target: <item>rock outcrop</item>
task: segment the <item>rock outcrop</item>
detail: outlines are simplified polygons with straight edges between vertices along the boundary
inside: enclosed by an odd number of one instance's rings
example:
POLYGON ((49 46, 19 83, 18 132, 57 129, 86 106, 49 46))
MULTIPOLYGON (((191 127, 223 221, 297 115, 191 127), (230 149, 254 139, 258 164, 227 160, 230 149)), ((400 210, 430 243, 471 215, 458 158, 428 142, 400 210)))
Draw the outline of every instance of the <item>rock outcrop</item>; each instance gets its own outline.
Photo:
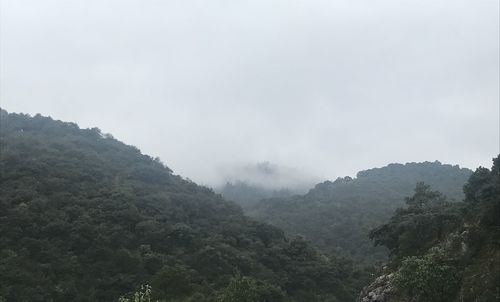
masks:
POLYGON ((391 273, 385 273, 375 279, 371 284, 364 288, 358 299, 358 302, 383 302, 394 301, 394 287, 392 284, 392 280, 395 274, 391 273))

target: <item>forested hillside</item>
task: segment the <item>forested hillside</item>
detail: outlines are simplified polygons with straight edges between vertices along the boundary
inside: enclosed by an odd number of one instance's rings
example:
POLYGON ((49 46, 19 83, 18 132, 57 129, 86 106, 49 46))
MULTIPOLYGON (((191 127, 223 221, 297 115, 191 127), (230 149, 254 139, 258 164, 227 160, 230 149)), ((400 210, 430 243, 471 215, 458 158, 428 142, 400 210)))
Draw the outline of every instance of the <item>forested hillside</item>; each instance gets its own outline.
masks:
POLYGON ((288 188, 276 189, 265 188, 257 185, 248 184, 247 182, 239 181, 233 182, 228 182, 223 186, 216 189, 225 199, 230 200, 235 202, 239 205, 246 211, 250 210, 260 201, 264 199, 277 198, 283 198, 290 197, 299 193, 288 188))
POLYGON ((289 237, 279 228, 244 216, 240 207, 208 189, 176 175, 158 159, 144 155, 135 147, 126 145, 97 129, 80 129, 76 124, 57 121, 47 117, 8 113, 2 110, 0 114, 0 301, 133 301, 132 294, 138 290, 156 301, 256 302, 293 301, 342 302, 357 301, 364 302, 426 302, 497 301, 500 281, 500 204, 499 156, 495 159, 492 169, 480 168, 474 172, 454 166, 432 163, 393 164, 383 168, 360 172, 355 179, 345 178, 319 184, 306 195, 262 200, 253 210, 255 215, 284 228, 289 234, 302 233, 324 250, 319 251, 301 237, 289 237), (388 253, 390 262, 381 268, 376 279, 360 266, 383 259, 388 253), (339 254, 353 258, 358 265, 335 256, 339 254), (368 235, 378 247, 373 248, 368 235))
POLYGON ((245 217, 240 207, 207 189, 173 174, 160 160, 144 155, 135 147, 126 145, 96 129, 80 129, 76 124, 57 121, 38 115, 34 117, 0 111, 0 301, 117 301, 119 297, 138 289, 142 283, 152 285, 152 298, 167 301, 353 301, 366 281, 364 272, 354 270, 350 263, 320 253, 300 238, 288 239, 280 229, 245 217))
POLYGON ((416 187, 414 195, 406 200, 406 208, 398 209, 388 222, 372 230, 370 236, 377 244, 386 246, 391 252, 390 262, 372 284, 365 289, 359 299, 360 302, 455 302, 470 301, 493 302, 500 301, 500 157, 495 158, 492 169, 478 168, 464 187, 465 201, 456 203, 450 202, 439 192, 434 190, 429 186, 421 183, 416 187))
POLYGON ((330 252, 349 257, 368 264, 385 260, 387 255, 387 249, 379 247, 374 247, 367 236, 371 229, 385 222, 391 216, 395 209, 404 205, 404 197, 411 195, 417 181, 431 184, 440 191, 445 193, 449 199, 459 201, 463 199, 462 187, 473 171, 455 166, 447 165, 436 162, 425 162, 423 163, 391 164, 382 168, 378 168, 359 172, 354 179, 348 177, 340 178, 333 182, 327 181, 317 185, 305 195, 286 198, 277 198, 264 200, 248 211, 249 215, 279 227, 286 231, 289 235, 302 234, 323 251, 330 252))

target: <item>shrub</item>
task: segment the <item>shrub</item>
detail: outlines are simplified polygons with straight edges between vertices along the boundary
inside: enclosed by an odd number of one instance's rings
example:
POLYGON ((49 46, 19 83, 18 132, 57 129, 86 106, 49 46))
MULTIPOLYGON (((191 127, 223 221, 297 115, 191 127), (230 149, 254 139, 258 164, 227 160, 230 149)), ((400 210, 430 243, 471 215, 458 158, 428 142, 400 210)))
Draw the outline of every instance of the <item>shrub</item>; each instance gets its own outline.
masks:
POLYGON ((403 260, 402 264, 395 276, 394 283, 399 289, 404 291, 408 295, 414 297, 419 301, 432 302, 440 302, 453 301, 460 285, 461 274, 459 268, 454 259, 449 257, 443 249, 439 248, 432 248, 428 253, 422 256, 409 257, 403 260))

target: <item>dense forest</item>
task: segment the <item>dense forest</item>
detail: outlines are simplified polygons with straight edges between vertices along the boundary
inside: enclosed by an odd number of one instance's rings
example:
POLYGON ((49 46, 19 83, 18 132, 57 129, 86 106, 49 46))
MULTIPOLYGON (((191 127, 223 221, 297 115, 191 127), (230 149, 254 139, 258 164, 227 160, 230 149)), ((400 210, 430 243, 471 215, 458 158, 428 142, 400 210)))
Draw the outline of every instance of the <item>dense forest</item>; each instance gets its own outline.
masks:
POLYGON ((164 301, 354 301, 362 287, 368 281, 366 272, 355 269, 351 263, 319 252, 301 238, 288 239, 280 229, 244 216, 240 207, 207 189, 176 175, 158 159, 144 155, 135 147, 126 145, 96 129, 81 129, 75 124, 56 121, 46 117, 12 114, 2 111, 0 117, 0 301, 117 301, 121 296, 124 301, 144 284, 151 286, 152 299, 164 301))
POLYGON ((264 199, 279 198, 287 198, 299 193, 291 188, 281 188, 277 189, 267 188, 243 181, 234 181, 232 182, 228 182, 222 187, 215 188, 216 192, 220 193, 225 199, 233 201, 239 205, 248 213, 254 208, 257 203, 264 199))
MULTIPOLYGON (((499 301, 500 209, 499 157, 495 158, 492 170, 480 167, 475 172, 436 162, 397 164, 361 172, 353 179, 347 177, 319 184, 306 194, 265 199, 246 209, 255 217, 247 217, 239 205, 206 188, 174 174, 160 159, 142 154, 137 148, 124 144, 97 128, 81 129, 75 124, 58 121, 39 115, 10 114, 2 109, 0 116, 0 301, 135 301, 141 301, 272 302, 371 302, 426 302, 499 301), (374 270, 374 264, 388 257, 388 262, 374 270)), ((247 190, 250 197, 253 189, 242 184, 234 192, 247 190)))
POLYGON ((413 196, 406 198, 406 208, 399 208, 388 222, 372 230, 370 236, 376 244, 386 246, 390 251, 390 262, 382 270, 374 282, 364 290, 359 299, 360 302, 456 302, 467 301, 494 302, 500 299, 500 155, 494 159, 492 170, 480 167, 472 174, 464 188, 465 198, 464 202, 451 202, 441 193, 422 183, 417 185, 413 196))
POLYGON ((248 210, 247 214, 263 221, 268 222, 284 230, 290 235, 301 234, 325 252, 333 252, 339 255, 346 256, 365 263, 370 264, 386 260, 387 249, 379 247, 374 247, 367 237, 368 232, 373 228, 385 222, 397 208, 404 205, 404 197, 411 195, 416 182, 424 182, 432 185, 438 190, 446 195, 450 200, 461 201, 463 196, 462 188, 471 174, 471 170, 454 166, 442 164, 438 162, 426 162, 422 163, 392 164, 382 168, 378 168, 359 172, 354 179, 350 177, 339 178, 333 182, 329 181, 318 184, 306 194, 282 198, 272 198, 264 200, 248 210))

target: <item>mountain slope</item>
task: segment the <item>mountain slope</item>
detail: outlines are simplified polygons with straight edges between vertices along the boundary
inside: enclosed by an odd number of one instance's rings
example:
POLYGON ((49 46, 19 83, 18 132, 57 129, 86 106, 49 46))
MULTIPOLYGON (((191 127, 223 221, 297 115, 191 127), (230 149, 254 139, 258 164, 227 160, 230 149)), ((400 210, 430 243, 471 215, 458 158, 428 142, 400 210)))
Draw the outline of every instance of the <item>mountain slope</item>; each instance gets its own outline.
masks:
POLYGON ((364 280, 362 274, 353 270, 349 263, 322 255, 301 239, 288 240, 281 230, 245 217, 239 207, 207 189, 177 176, 157 159, 141 154, 137 148, 125 145, 97 129, 81 129, 75 124, 56 121, 46 117, 11 114, 1 110, 0 118, 0 301, 116 301, 120 295, 133 291, 144 282, 153 286, 153 298, 165 301, 211 301, 231 295, 235 285, 250 280, 252 294, 262 301, 353 301, 364 280))
POLYGON ((301 234, 324 251, 352 257, 358 261, 369 263, 386 260, 387 251, 383 248, 374 247, 367 237, 369 230, 385 222, 391 216, 395 209, 403 205, 405 196, 410 195, 416 183, 421 181, 429 183, 452 199, 457 200, 463 200, 462 188, 472 171, 457 166, 445 165, 438 162, 424 162, 425 163, 391 164, 382 168, 378 168, 359 172, 354 179, 348 177, 340 178, 333 182, 327 181, 317 185, 305 195, 286 198, 278 198, 263 200, 252 209, 248 211, 249 215, 282 228, 289 234, 301 234))
POLYGON ((227 200, 233 201, 239 205, 245 210, 248 211, 257 204, 260 200, 274 198, 287 198, 299 193, 293 191, 289 189, 281 188, 283 189, 270 189, 251 184, 241 181, 236 181, 234 182, 227 182, 224 186, 214 189, 218 192, 227 200))
POLYGON ((422 302, 499 301, 500 295, 500 155, 494 161, 492 169, 478 168, 464 187, 466 197, 464 202, 449 203, 439 192, 430 190, 429 186, 420 184, 416 187, 415 194, 406 200, 407 208, 397 210, 388 222, 374 229, 370 234, 376 244, 385 245, 391 252, 391 260, 374 282, 363 291, 359 298, 360 302, 422 302))

